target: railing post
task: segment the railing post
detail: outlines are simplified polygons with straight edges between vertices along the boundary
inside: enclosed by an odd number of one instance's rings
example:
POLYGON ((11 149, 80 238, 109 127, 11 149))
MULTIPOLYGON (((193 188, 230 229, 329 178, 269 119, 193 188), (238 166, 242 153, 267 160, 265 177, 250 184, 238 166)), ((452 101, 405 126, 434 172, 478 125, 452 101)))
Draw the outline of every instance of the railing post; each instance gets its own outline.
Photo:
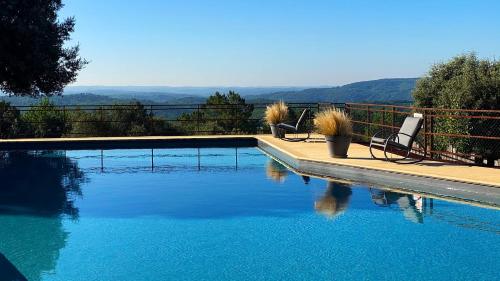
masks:
POLYGON ((393 104, 391 111, 391 133, 394 133, 395 131, 395 127, 394 129, 395 123, 395 107, 393 104))
POLYGON ((200 134, 200 106, 198 103, 197 108, 197 112, 196 116, 197 114, 196 129, 196 133, 199 134, 200 134))
POLYGON ((240 132, 240 120, 241 116, 238 114, 239 104, 240 103, 237 103, 234 108, 234 116, 236 116, 236 133, 239 134, 240 132))
POLYGON ((428 119, 427 110, 424 109, 423 112, 423 120, 424 138, 423 143, 425 152, 427 153, 429 151, 428 148, 428 119))
POLYGON ((367 121, 365 133, 365 136, 368 140, 370 138, 371 124, 370 110, 370 106, 367 105, 366 107, 367 115, 367 121))
POLYGON ((306 128, 307 133, 311 132, 313 129, 313 125, 311 108, 311 104, 308 104, 308 124, 306 128))
POLYGON ((67 128, 67 123, 66 125, 67 120, 66 115, 66 106, 63 105, 63 121, 65 131, 67 128))
POLYGON ((150 120, 151 124, 150 129, 150 135, 154 135, 154 118, 153 109, 153 105, 150 105, 150 120))
POLYGON ((100 109, 100 118, 99 123, 101 127, 103 124, 103 106, 101 106, 100 109))
POLYGON ((434 120, 434 114, 431 112, 429 128, 430 133, 429 138, 430 153, 430 157, 432 160, 434 155, 433 150, 433 141, 434 125, 433 126, 434 120))
POLYGON ((386 107, 384 106, 382 107, 381 118, 381 130, 384 130, 385 132, 385 115, 386 107))

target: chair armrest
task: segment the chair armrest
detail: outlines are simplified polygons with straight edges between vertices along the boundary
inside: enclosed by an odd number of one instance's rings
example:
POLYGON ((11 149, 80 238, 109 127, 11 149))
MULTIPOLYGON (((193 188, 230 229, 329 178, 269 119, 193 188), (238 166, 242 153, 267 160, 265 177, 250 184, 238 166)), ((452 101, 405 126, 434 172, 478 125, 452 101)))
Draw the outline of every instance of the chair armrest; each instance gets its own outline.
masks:
POLYGON ((277 124, 277 127, 281 129, 284 129, 290 131, 296 131, 296 128, 294 126, 284 123, 281 123, 277 124))
POLYGON ((378 135, 384 132, 384 130, 383 130, 376 132, 371 138, 371 143, 381 143, 381 144, 386 142, 386 138, 377 137, 377 135, 378 135))
POLYGON ((399 134, 401 133, 393 133, 389 135, 386 140, 385 144, 386 144, 390 141, 399 141, 399 134))
POLYGON ((383 130, 379 130, 381 131, 377 131, 372 137, 373 139, 373 137, 377 137, 377 135, 379 135, 381 133, 386 132, 383 130))

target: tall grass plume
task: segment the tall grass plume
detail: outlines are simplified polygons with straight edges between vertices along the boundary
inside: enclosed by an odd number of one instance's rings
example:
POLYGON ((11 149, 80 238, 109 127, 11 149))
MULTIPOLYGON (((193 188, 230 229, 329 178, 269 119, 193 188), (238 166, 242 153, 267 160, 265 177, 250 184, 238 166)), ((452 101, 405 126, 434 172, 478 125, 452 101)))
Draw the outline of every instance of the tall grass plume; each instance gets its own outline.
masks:
POLYGON ((280 101, 266 107, 265 116, 264 120, 265 119, 268 124, 277 124, 283 122, 287 119, 288 115, 288 106, 282 101, 280 101))
POLYGON ((329 108, 317 114, 314 120, 314 124, 317 132, 320 134, 327 136, 352 136, 352 125, 351 118, 344 112, 334 108, 329 108))

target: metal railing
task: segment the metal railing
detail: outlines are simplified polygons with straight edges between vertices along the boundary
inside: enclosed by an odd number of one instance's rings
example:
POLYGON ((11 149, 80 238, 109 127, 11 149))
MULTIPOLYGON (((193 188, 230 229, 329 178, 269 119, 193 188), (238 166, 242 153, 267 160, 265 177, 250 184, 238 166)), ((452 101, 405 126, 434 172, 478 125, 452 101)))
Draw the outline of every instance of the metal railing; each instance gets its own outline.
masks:
POLYGON ((358 141, 369 141, 372 135, 378 131, 397 132, 405 117, 419 114, 424 120, 423 128, 419 135, 424 147, 419 149, 425 149, 429 158, 453 162, 484 165, 497 166, 500 152, 500 110, 471 110, 453 109, 421 108, 409 106, 405 106, 378 104, 346 103, 345 110, 349 113, 353 120, 354 135, 358 141))
MULTIPOLYGON (((0 138, 110 136, 170 135, 237 134, 251 134, 270 133, 269 128, 263 120, 266 103, 218 105, 194 104, 138 104, 109 105, 21 106, 10 107, 0 115, 0 138)), ((290 114, 289 122, 295 122, 304 108, 310 109, 306 126, 312 129, 312 120, 317 112, 332 106, 342 109, 349 113, 353 121, 355 141, 366 142, 376 131, 383 130, 391 133, 396 132, 406 116, 420 113, 424 119, 424 125, 419 136, 422 147, 416 149, 425 149, 428 157, 433 159, 479 165, 499 165, 498 160, 500 152, 500 110, 472 110, 421 108, 409 106, 359 103, 288 103, 290 114)))
MULTIPOLYGON (((17 110, 25 130, 20 130, 8 138, 37 137, 49 137, 118 136, 141 135, 192 135, 215 134, 257 134, 270 132, 269 127, 265 124, 263 117, 267 104, 261 103, 247 104, 214 105, 198 104, 138 104, 96 105, 75 105, 53 106, 49 107, 41 105, 25 106, 16 106, 10 110, 17 110)), ((312 127, 312 119, 317 112, 325 108, 334 106, 343 108, 344 104, 324 103, 288 103, 290 115, 289 122, 295 122, 304 109, 309 109, 308 120, 309 127, 312 127)))

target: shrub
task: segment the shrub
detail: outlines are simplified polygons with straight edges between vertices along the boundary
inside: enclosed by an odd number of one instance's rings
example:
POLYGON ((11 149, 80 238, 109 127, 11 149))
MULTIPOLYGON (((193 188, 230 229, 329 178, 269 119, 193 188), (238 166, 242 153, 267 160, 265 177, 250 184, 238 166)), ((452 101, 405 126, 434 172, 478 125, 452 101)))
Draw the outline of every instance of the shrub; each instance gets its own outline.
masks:
POLYGON ((10 105, 10 103, 4 101, 0 101, 0 138, 10 138, 18 136, 21 130, 22 125, 21 118, 19 110, 15 107, 10 105))
MULTIPOLYGON (((500 61, 484 60, 480 59, 472 53, 455 57, 448 61, 434 65, 426 76, 418 80, 413 95, 416 107, 429 107, 449 109, 479 109, 496 110, 500 109, 500 61)), ((459 113, 449 112, 446 116, 434 118, 434 132, 445 134, 481 135, 486 136, 495 135, 495 131, 499 124, 497 119, 462 118, 478 113, 459 113)), ((500 158, 500 147, 497 140, 458 138, 440 136, 435 135, 432 150, 454 150, 461 153, 478 153, 476 161, 481 163, 485 157, 490 165, 494 165, 494 160, 500 158)))
POLYGON ((350 117, 344 112, 338 110, 334 108, 330 108, 323 111, 317 114, 314 120, 314 124, 318 133, 322 134, 326 136, 352 136, 352 123, 350 117))
POLYGON ((282 101, 281 101, 266 107, 265 115, 265 119, 268 124, 277 124, 283 122, 287 119, 288 115, 288 106, 282 101))
POLYGON ((100 122, 100 116, 95 112, 85 111, 77 108, 77 109, 69 114, 69 118, 72 124, 71 129, 70 135, 74 137, 92 137, 98 136, 100 137, 109 136, 111 128, 110 124, 107 122, 100 122))
POLYGON ((39 104, 30 108, 22 117, 27 127, 27 135, 35 137, 60 137, 71 130, 70 124, 66 122, 65 114, 63 110, 59 109, 47 99, 43 99, 39 104))

